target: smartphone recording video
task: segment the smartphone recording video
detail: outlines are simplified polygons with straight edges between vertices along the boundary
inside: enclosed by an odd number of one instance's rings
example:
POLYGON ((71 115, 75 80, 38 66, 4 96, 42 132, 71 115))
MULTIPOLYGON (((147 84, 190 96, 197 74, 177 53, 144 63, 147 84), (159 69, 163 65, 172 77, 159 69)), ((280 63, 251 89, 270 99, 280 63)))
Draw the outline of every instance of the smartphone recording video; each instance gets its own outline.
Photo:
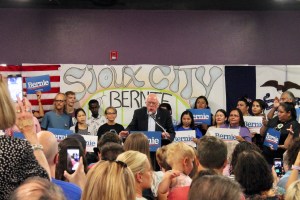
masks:
POLYGON ((23 94, 22 96, 23 92, 22 79, 21 75, 9 75, 7 78, 8 83, 8 87, 11 97, 15 103, 16 101, 17 103, 17 97, 19 97, 22 101, 23 94))
POLYGON ((67 162, 69 167, 68 168, 69 170, 67 171, 73 172, 77 169, 79 164, 80 154, 79 148, 73 147, 72 148, 68 148, 67 151, 67 162))
POLYGON ((281 158, 274 158, 274 163, 275 171, 277 175, 277 176, 281 176, 283 173, 283 169, 282 171, 283 167, 283 164, 281 158))

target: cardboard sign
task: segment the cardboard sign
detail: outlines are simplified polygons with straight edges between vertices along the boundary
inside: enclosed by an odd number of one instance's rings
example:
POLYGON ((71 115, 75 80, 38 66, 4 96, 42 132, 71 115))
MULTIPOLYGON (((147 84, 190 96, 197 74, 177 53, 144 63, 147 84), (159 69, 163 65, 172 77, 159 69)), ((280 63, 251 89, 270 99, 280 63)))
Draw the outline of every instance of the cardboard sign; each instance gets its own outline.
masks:
POLYGON ((160 146, 161 148, 161 135, 162 133, 158 131, 130 131, 130 134, 141 133, 145 134, 147 137, 149 142, 150 152, 156 152, 156 151, 160 146))
POLYGON ((278 131, 272 128, 268 128, 266 132, 266 138, 265 136, 264 146, 266 146, 271 148, 277 151, 278 147, 280 136, 281 133, 278 131))
POLYGON ((26 84, 27 94, 35 94, 37 90, 38 91, 46 92, 51 90, 50 77, 49 75, 44 75, 42 76, 38 76, 25 78, 26 84))
POLYGON ((239 129, 220 128, 216 128, 211 131, 211 135, 221 139, 224 141, 236 141, 236 136, 240 135, 239 134, 239 129))
POLYGON ((263 117, 261 116, 244 116, 245 126, 249 129, 250 133, 260 133, 260 128, 263 126, 262 121, 263 117))
POLYGON ((190 112, 192 112, 194 119, 194 121, 195 125, 204 124, 211 125, 211 110, 209 109, 189 109, 190 112))
POLYGON ((89 152, 94 152, 94 147, 97 147, 98 137, 99 136, 87 135, 82 135, 86 142, 86 151, 89 152))
POLYGON ((196 147, 196 143, 195 143, 191 140, 194 138, 196 138, 196 131, 194 130, 190 130, 186 131, 176 131, 176 137, 174 138, 174 142, 183 142, 188 145, 194 147, 196 147))

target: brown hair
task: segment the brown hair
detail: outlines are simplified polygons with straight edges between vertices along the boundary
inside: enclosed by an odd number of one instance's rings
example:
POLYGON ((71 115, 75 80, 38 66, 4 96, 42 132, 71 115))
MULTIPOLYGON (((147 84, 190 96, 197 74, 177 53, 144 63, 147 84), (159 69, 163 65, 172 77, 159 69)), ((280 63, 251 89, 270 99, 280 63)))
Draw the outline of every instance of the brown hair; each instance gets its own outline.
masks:
POLYGON ((142 133, 131 133, 126 139, 124 145, 124 149, 125 151, 132 150, 138 151, 145 154, 148 158, 150 162, 150 153, 149 142, 147 136, 146 136, 142 133))

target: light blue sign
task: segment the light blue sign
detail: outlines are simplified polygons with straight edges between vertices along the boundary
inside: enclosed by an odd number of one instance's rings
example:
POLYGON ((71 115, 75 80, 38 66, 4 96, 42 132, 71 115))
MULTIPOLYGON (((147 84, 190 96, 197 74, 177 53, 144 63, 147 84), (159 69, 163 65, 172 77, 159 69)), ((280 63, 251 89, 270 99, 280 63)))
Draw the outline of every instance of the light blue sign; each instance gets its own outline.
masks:
POLYGON ((296 108, 297 119, 298 123, 300 119, 300 108, 296 108))
POLYGON ((48 128, 48 131, 52 132, 55 136, 58 142, 59 142, 66 138, 67 136, 68 135, 74 133, 70 130, 62 129, 52 128, 48 128))
POLYGON ((46 92, 51 90, 51 86, 50 79, 49 75, 45 75, 41 76, 38 76, 25 78, 27 91, 27 94, 35 94, 37 90, 38 91, 46 92))
POLYGON ((212 125, 211 124, 211 110, 209 109, 189 109, 190 113, 191 111, 194 117, 194 121, 195 125, 202 124, 212 125))
POLYGON ((278 147, 280 136, 280 132, 272 128, 268 128, 266 133, 266 137, 264 143, 264 145, 273 149, 276 150, 278 149, 278 147))
POLYGON ((156 152, 156 151, 160 146, 161 148, 161 136, 162 132, 156 131, 130 131, 130 134, 141 133, 145 134, 147 137, 149 142, 150 152, 156 152))

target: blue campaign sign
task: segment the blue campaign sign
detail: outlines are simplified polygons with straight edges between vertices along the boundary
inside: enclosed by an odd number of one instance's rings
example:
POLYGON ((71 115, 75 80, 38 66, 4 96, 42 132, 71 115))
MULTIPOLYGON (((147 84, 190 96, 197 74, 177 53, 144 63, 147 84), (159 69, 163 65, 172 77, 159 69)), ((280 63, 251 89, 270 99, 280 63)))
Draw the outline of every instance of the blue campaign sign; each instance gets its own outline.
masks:
POLYGON ((13 135, 14 138, 25 139, 25 135, 24 137, 23 133, 19 132, 14 132, 13 135))
POLYGON ((50 79, 49 75, 45 75, 41 76, 29 77, 25 78, 27 91, 27 94, 34 94, 37 92, 35 91, 40 91, 44 92, 52 90, 51 89, 50 79))
POLYGON ((299 123, 300 119, 300 108, 296 108, 297 120, 299 123))
POLYGON ((209 109, 189 109, 190 113, 191 111, 194 117, 194 121, 196 125, 200 124, 204 124, 211 125, 211 110, 209 109))
POLYGON ((272 128, 268 128, 266 133, 266 137, 264 143, 264 145, 273 149, 276 150, 278 149, 278 147, 280 136, 280 132, 272 128))
POLYGON ((145 134, 147 136, 149 143, 150 148, 150 152, 156 152, 156 151, 160 146, 161 148, 161 132, 157 131, 130 131, 130 134, 141 133, 145 134))
POLYGON ((48 131, 52 132, 55 136, 58 142, 59 142, 67 137, 67 135, 74 133, 70 130, 62 129, 52 128, 48 128, 48 131))

